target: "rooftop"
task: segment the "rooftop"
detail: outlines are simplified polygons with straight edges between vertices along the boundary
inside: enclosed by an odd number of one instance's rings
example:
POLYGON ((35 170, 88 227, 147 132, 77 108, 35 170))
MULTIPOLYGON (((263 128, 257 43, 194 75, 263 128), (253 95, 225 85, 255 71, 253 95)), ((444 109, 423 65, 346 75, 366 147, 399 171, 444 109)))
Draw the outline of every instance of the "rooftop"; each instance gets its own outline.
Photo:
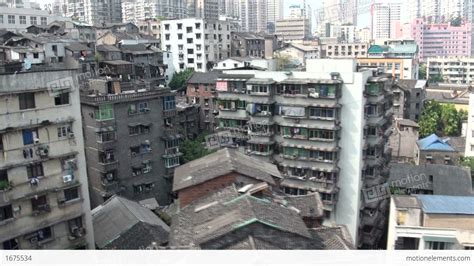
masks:
POLYGON ((245 249, 284 249, 285 242, 275 238, 262 239, 252 229, 254 225, 258 224, 270 230, 275 230, 289 234, 295 242, 302 241, 306 242, 314 249, 322 249, 320 241, 314 239, 302 219, 295 209, 283 206, 267 199, 258 198, 248 194, 240 195, 234 186, 228 186, 183 208, 172 219, 172 225, 170 239, 170 246, 199 246, 222 237, 231 233, 230 238, 242 240, 235 243, 229 243, 221 248, 232 249, 237 245, 245 249), (256 243, 267 243, 260 246, 256 243))
POLYGON ((148 246, 153 242, 164 243, 168 242, 168 236, 170 228, 156 215, 149 209, 135 202, 119 196, 113 196, 101 205, 92 210, 93 223, 95 243, 101 249, 137 249, 141 246, 148 246))
POLYGON ((447 214, 470 215, 474 215, 474 197, 452 196, 430 195, 415 195, 420 202, 424 213, 433 214, 447 214))
POLYGON ((221 72, 220 71, 212 70, 214 71, 206 72, 194 72, 187 82, 189 84, 215 84, 221 72))
POLYGON ((455 149, 448 144, 446 140, 443 140, 435 134, 433 134, 429 136, 424 138, 417 141, 417 144, 420 149, 420 150, 441 151, 455 151, 455 149))
POLYGON ((175 169, 173 184, 173 191, 177 191, 189 187, 194 186, 224 175, 231 173, 238 173, 267 183, 275 186, 274 178, 282 178, 282 177, 276 166, 272 164, 263 162, 243 154, 234 149, 225 148, 204 157, 185 164, 180 166, 175 169))
POLYGON ((474 195, 471 186, 471 174, 469 169, 464 167, 448 165, 438 164, 414 165, 406 163, 402 163, 398 164, 394 164, 391 166, 388 184, 393 187, 406 188, 416 188, 430 190, 436 195, 450 195, 467 196, 474 195), (433 181, 429 181, 430 176, 432 177, 433 181))

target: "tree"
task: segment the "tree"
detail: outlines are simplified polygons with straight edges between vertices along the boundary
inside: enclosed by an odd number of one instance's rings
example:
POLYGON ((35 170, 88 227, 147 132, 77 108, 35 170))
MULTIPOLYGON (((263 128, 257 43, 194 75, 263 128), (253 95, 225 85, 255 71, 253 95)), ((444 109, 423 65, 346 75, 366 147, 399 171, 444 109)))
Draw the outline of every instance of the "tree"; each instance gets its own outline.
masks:
POLYGON ((445 104, 441 105, 439 102, 433 101, 428 101, 425 105, 419 121, 420 129, 420 136, 424 137, 434 133, 441 136, 458 136, 460 133, 462 125, 462 121, 465 116, 463 111, 458 112, 453 104, 445 104))
POLYGON ((474 157, 462 157, 460 160, 460 165, 465 167, 469 167, 471 170, 471 175, 473 175, 474 173, 474 157))
POLYGON ((426 80, 426 65, 424 64, 420 64, 418 77, 420 78, 418 79, 426 80))
POLYGON ((194 72, 192 69, 187 69, 179 73, 174 73, 172 80, 170 81, 169 86, 171 89, 172 90, 179 90, 184 88, 188 79, 191 77, 194 72))
POLYGON ((187 139, 180 144, 180 150, 183 154, 184 155, 180 158, 182 159, 182 163, 186 163, 203 157, 212 153, 213 153, 213 151, 206 149, 205 145, 203 143, 205 142, 205 138, 207 134, 207 132, 202 132, 197 138, 193 140, 187 139))
POLYGON ((289 55, 285 54, 278 53, 275 57, 277 64, 277 69, 278 71, 282 71, 287 67, 289 66, 291 62, 291 58, 289 55))
POLYGON ((434 83, 443 82, 444 80, 441 74, 439 73, 431 75, 430 75, 428 79, 430 83, 431 82, 434 83))

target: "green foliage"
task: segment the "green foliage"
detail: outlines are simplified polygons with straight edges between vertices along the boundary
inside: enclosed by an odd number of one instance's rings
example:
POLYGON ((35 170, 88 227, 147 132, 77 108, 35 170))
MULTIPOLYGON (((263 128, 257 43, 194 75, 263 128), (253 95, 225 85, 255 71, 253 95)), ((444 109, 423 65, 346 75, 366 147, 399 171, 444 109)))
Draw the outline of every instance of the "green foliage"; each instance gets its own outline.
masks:
POLYGON ((8 190, 12 187, 12 183, 7 181, 0 181, 0 191, 4 190, 8 190))
POLYGON ((192 69, 187 69, 179 73, 174 73, 173 77, 169 84, 169 87, 173 90, 178 90, 184 88, 188 79, 191 77, 194 72, 192 69))
POLYGON ((289 55, 283 54, 278 53, 275 57, 277 64, 277 69, 278 71, 282 71, 287 67, 289 66, 291 62, 291 58, 289 55))
POLYGON ((429 82, 435 83, 442 82, 444 81, 443 76, 442 78, 441 74, 438 73, 434 75, 430 75, 429 80, 429 82))
POLYGON ((206 150, 205 144, 203 144, 205 141, 205 137, 207 134, 207 132, 203 132, 194 140, 192 140, 188 139, 180 143, 180 150, 183 154, 184 155, 180 158, 182 159, 182 163, 186 163, 200 158, 208 155, 214 152, 207 149, 206 150))
POLYGON ((441 104, 435 101, 428 101, 425 105, 419 121, 420 129, 420 136, 425 137, 434 133, 440 136, 457 136, 461 134, 462 121, 466 116, 463 111, 458 112, 453 104, 441 104))
POLYGON ((460 160, 460 165, 465 167, 469 167, 471 170, 471 175, 474 174, 474 157, 462 157, 460 160))
POLYGON ((94 57, 95 61, 97 62, 101 62, 103 59, 102 55, 98 53, 96 53, 94 57))
POLYGON ((418 77, 420 78, 418 79, 426 80, 426 64, 420 64, 418 77))

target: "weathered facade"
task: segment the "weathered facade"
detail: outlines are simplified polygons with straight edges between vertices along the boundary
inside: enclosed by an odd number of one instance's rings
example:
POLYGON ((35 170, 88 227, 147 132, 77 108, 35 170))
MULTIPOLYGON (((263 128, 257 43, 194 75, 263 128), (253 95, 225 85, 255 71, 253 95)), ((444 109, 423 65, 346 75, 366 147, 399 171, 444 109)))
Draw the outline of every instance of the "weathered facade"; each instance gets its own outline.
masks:
POLYGON ((0 75, 0 160, 0 241, 2 249, 93 249, 94 245, 90 207, 79 98, 79 92, 76 78, 77 70, 50 70, 42 72, 31 72, 0 75))

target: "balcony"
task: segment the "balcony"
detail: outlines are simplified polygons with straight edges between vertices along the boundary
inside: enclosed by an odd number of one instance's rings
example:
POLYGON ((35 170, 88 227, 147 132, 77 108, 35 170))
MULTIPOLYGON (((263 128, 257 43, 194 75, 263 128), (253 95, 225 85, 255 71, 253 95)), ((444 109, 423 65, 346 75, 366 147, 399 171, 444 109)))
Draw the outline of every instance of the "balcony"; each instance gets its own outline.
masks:
POLYGON ((169 110, 163 110, 163 118, 168 118, 175 117, 177 115, 177 111, 176 109, 173 109, 169 110))
POLYGON ((165 152, 162 157, 165 158, 169 158, 178 157, 184 155, 179 151, 179 147, 175 147, 166 149, 165 148, 165 152))
POLYGON ((51 212, 51 206, 48 204, 42 204, 44 205, 39 205, 33 208, 32 216, 37 216, 42 214, 51 212))

